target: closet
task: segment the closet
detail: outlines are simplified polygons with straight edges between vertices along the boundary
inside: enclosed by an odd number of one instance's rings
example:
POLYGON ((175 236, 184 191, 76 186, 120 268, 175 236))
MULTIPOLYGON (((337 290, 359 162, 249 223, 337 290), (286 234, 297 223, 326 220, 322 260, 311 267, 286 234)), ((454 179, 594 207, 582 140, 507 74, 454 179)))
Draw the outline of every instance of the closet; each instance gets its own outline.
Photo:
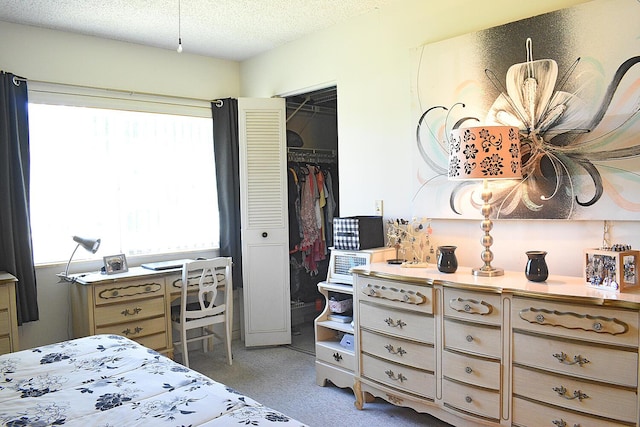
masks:
POLYGON ((324 299, 317 289, 317 283, 326 280, 330 255, 329 249, 332 245, 332 233, 331 218, 339 216, 338 142, 337 129, 337 92, 335 86, 292 96, 286 97, 287 162, 289 223, 289 245, 292 334, 313 334, 313 320, 321 310, 324 299))

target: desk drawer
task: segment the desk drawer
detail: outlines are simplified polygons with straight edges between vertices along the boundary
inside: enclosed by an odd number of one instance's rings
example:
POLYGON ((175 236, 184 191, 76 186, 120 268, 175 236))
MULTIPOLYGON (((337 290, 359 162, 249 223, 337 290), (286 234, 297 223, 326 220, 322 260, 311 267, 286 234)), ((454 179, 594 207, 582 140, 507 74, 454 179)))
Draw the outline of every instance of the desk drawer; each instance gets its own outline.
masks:
POLYGON ((102 326, 127 322, 132 322, 139 319, 145 319, 153 317, 164 317, 165 311, 164 297, 157 297, 148 299, 116 304, 99 306, 95 308, 95 324, 97 329, 102 326))
POLYGON ((362 356, 362 375, 371 379, 377 381, 395 388, 411 392, 426 397, 433 398, 435 393, 435 377, 433 373, 416 369, 406 366, 393 363, 364 354, 362 356))
POLYGON ((0 337, 0 355, 2 354, 6 354, 11 352, 11 342, 9 338, 10 337, 0 337))
POLYGON ((444 348, 457 350, 495 358, 501 358, 502 345, 500 328, 496 327, 479 325, 470 323, 445 319, 444 324, 444 348))
POLYGON ((10 317, 8 311, 9 310, 3 309, 5 310, 0 309, 0 336, 4 335, 8 335, 10 332, 10 317))
POLYGON ((131 322, 115 324, 114 325, 96 326, 96 334, 115 334, 124 336, 131 339, 136 340, 140 337, 161 333, 165 334, 166 326, 163 317, 156 317, 158 318, 144 319, 138 319, 131 322))
POLYGON ((9 287, 7 286, 0 286, 0 310, 8 310, 10 305, 10 296, 9 287))
MULTIPOLYGON (((542 402, 585 413, 633 423, 637 422, 637 403, 638 397, 635 389, 628 389, 579 380, 570 377, 548 374, 535 370, 530 370, 519 367, 513 367, 513 394, 542 402)), ((615 363, 615 359, 610 362, 615 363)))
POLYGON ((145 279, 114 283, 107 283, 93 286, 96 306, 116 303, 124 301, 130 301, 151 298, 155 296, 164 296, 165 291, 164 278, 159 278, 150 277, 145 279))
POLYGON ((361 338, 361 351, 397 363, 413 366, 424 370, 435 371, 435 352, 433 346, 410 341, 407 341, 385 335, 375 333, 365 330, 361 330, 360 334, 361 338))
POLYGON ((553 372, 567 374, 578 377, 631 387, 636 387, 638 383, 638 353, 624 350, 567 340, 547 338, 538 336, 520 333, 514 333, 514 363, 533 367, 553 372))
POLYGON ((360 302, 359 306, 360 326, 366 328, 392 335, 403 338, 429 343, 434 343, 434 321, 432 316, 410 311, 398 310, 389 307, 360 302))

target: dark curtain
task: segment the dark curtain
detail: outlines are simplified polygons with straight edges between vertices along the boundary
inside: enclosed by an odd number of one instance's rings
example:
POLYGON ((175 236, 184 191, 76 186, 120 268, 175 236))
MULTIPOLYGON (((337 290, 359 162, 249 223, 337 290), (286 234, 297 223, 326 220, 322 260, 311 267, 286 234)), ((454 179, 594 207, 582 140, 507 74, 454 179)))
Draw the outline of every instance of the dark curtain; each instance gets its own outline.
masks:
POLYGON ((239 165, 238 109, 236 99, 229 98, 212 102, 213 132, 218 201, 220 221, 220 255, 233 257, 233 288, 242 287, 242 258, 241 235, 240 198, 239 175, 240 177, 239 165))
POLYGON ((0 102, 0 270, 6 271, 14 275, 18 280, 16 292, 18 325, 39 319, 36 280, 32 248, 29 204, 30 200, 29 192, 30 170, 27 85, 26 80, 1 71, 0 102))

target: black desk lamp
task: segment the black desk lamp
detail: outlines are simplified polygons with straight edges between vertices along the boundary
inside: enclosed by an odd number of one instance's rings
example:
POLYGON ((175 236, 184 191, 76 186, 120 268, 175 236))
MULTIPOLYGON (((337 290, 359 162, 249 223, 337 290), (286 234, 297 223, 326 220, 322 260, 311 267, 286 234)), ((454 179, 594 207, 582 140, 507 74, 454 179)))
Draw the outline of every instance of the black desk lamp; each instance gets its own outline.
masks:
POLYGON ((78 243, 71 255, 67 264, 64 272, 62 276, 65 280, 69 280, 68 273, 69 267, 75 253, 80 246, 81 246, 86 250, 94 254, 96 253, 101 243, 101 239, 96 239, 84 238, 77 236, 73 236, 73 240, 78 243))

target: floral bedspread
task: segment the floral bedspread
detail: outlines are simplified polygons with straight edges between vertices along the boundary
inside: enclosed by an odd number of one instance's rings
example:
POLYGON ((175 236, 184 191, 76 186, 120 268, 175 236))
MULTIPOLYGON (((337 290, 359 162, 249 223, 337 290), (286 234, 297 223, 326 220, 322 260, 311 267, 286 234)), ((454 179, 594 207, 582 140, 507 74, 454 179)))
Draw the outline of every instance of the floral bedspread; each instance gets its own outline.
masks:
POLYGON ((97 335, 21 351, 0 356, 0 425, 13 426, 78 426, 87 427, 146 426, 266 426, 297 427, 303 424, 263 405, 246 396, 193 370, 187 368, 127 338, 113 335, 97 335))

